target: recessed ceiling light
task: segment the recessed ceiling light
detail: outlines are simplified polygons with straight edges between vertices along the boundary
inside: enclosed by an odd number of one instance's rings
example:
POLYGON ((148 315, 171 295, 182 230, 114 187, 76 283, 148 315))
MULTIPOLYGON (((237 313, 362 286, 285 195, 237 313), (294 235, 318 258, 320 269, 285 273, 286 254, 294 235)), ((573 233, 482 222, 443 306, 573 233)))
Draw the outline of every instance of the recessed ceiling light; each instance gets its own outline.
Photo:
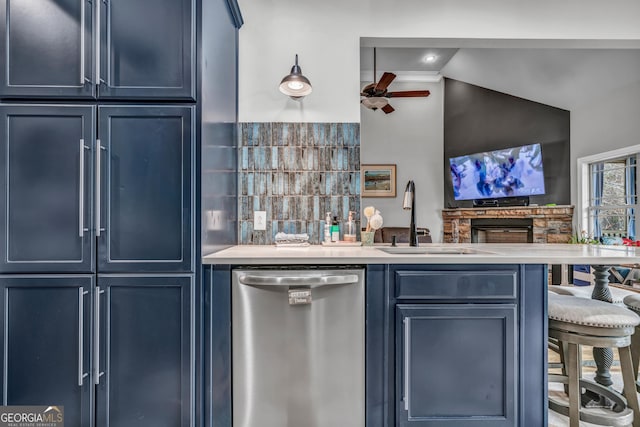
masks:
POLYGON ((432 54, 429 54, 423 57, 423 62, 428 63, 432 63, 436 61, 438 57, 436 55, 432 54))

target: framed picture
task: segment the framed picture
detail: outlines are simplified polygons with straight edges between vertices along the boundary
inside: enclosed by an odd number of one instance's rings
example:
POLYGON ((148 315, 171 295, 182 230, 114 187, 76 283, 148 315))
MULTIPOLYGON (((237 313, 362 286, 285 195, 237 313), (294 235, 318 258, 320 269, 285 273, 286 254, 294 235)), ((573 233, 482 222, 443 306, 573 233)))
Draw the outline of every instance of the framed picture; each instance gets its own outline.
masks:
POLYGON ((380 164, 378 165, 361 165, 361 197, 396 197, 396 164, 380 164))

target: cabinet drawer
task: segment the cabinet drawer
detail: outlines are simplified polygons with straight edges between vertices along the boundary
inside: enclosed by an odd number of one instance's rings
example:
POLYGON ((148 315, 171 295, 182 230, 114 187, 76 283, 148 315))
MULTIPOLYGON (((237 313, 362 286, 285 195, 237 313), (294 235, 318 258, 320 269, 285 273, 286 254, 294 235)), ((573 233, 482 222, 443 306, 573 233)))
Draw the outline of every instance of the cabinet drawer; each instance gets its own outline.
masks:
POLYGON ((449 299, 515 299, 517 295, 516 291, 518 277, 517 270, 488 270, 482 271, 478 270, 456 271, 423 271, 401 270, 395 271, 395 294, 397 299, 434 299, 438 300, 449 299))

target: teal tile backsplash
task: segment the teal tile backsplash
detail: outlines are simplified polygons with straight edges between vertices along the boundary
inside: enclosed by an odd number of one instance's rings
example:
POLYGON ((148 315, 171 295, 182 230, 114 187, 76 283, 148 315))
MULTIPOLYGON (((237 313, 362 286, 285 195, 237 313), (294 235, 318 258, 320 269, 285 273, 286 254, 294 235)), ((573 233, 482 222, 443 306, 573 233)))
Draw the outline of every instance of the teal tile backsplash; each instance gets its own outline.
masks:
POLYGON ((238 212, 240 244, 273 244, 276 232, 309 234, 311 243, 319 244, 322 239, 325 214, 329 211, 344 224, 350 210, 360 213, 360 134, 359 123, 240 123, 238 157, 238 212), (267 231, 254 230, 253 217, 256 210, 266 211, 267 231))

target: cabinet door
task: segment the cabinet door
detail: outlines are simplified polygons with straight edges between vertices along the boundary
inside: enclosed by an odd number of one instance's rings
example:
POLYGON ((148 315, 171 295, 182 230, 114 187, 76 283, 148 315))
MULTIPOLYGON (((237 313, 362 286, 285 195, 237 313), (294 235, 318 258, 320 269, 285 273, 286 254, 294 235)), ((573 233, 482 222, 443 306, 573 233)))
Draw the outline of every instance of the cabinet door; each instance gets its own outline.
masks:
POLYGON ((94 107, 0 105, 0 170, 0 196, 4 202, 0 211, 0 272, 91 272, 94 265, 90 195, 92 163, 91 148, 94 138, 94 107))
POLYGON ((100 143, 102 147, 98 185, 100 215, 96 219, 100 230, 98 242, 98 270, 104 272, 171 272, 192 271, 193 252, 192 167, 193 156, 192 107, 99 107, 100 143))
POLYGON ((99 98, 176 99, 194 100, 195 45, 194 0, 102 0, 98 14, 100 38, 100 62, 99 66, 100 82, 98 93, 99 98))
POLYGON ((517 422, 517 401, 516 304, 488 304, 410 305, 398 304, 396 308, 396 402, 398 426, 460 427, 472 426, 495 427, 515 426, 517 422))
POLYGON ((99 354, 99 372, 97 420, 100 427, 190 427, 193 421, 192 405, 195 376, 194 325, 192 307, 194 296, 191 276, 171 277, 113 277, 99 276, 100 307, 99 354))
POLYGON ((88 0, 0 0, 0 58, 3 65, 0 69, 0 98, 56 97, 77 97, 92 98, 96 88, 92 81, 92 2, 88 0))
POLYGON ((0 293, 2 300, 3 314, 0 318, 0 335, 3 348, 0 353, 2 384, 0 391, 2 405, 64 405, 65 426, 94 426, 93 400, 94 389, 90 375, 91 369, 91 320, 93 285, 91 276, 77 276, 73 277, 29 276, 0 276, 0 293))

